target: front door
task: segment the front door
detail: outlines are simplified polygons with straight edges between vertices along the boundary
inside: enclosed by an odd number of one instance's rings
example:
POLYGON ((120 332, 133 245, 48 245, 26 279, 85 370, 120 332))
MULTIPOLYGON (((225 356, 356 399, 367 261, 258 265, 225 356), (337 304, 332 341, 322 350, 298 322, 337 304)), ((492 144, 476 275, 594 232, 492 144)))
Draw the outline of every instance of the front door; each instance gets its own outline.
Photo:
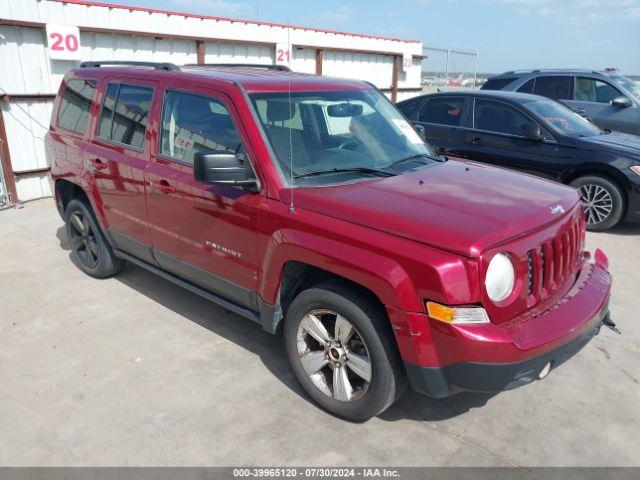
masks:
POLYGON ((612 100, 625 95, 613 85, 601 80, 588 77, 576 77, 573 100, 564 102, 575 111, 590 119, 597 125, 602 128, 633 134, 640 134, 640 121, 638 108, 633 101, 631 106, 623 108, 612 105, 612 100))
POLYGON ((501 166, 552 179, 557 179, 559 172, 557 159, 563 156, 562 148, 553 142, 546 141, 532 140, 525 137, 522 128, 524 124, 536 122, 519 110, 504 102, 484 99, 476 99, 473 119, 474 129, 467 132, 465 150, 467 158, 485 163, 501 166))
POLYGON ((159 134, 146 175, 149 187, 147 199, 154 255, 161 268, 247 309, 258 310, 256 297, 258 264, 257 245, 257 211, 263 198, 262 194, 253 194, 237 186, 199 184, 194 179, 193 165, 195 153, 205 151, 239 154, 247 163, 252 152, 248 152, 245 134, 238 126, 237 115, 229 99, 223 94, 206 90, 185 92, 177 85, 169 84, 165 92, 158 128, 159 134))
POLYGON ((95 136, 84 152, 85 163, 92 172, 99 195, 96 199, 96 206, 101 212, 105 220, 108 233, 117 247, 148 262, 153 262, 150 249, 151 239, 147 221, 144 172, 149 162, 148 122, 155 86, 154 82, 134 80, 123 78, 112 78, 104 81, 102 85, 102 104, 95 136))

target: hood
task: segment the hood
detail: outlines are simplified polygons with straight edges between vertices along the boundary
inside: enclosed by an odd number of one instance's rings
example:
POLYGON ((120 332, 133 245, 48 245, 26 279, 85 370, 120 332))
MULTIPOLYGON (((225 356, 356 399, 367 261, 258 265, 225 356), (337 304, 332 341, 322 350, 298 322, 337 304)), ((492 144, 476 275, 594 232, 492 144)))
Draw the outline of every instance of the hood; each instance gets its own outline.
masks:
POLYGON ((564 218, 579 201, 579 195, 574 189, 524 174, 472 162, 450 160, 441 164, 396 176, 338 186, 297 188, 295 198, 296 207, 326 215, 470 257, 478 257, 487 247, 564 218))
POLYGON ((610 151, 613 150, 618 153, 636 158, 636 159, 640 158, 640 136, 626 134, 618 132, 611 132, 606 134, 595 135, 587 137, 581 137, 580 140, 585 142, 593 147, 598 148, 606 149, 610 151))

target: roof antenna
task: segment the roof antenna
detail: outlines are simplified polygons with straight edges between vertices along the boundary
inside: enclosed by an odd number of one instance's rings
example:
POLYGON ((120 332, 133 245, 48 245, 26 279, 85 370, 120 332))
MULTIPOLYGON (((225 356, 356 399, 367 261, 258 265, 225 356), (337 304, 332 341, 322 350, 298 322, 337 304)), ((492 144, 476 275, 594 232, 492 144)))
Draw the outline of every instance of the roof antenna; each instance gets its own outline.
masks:
MULTIPOLYGON (((291 77, 287 72, 288 82, 288 97, 289 119, 289 156, 290 178, 290 197, 289 214, 295 214, 294 201, 294 192, 295 188, 294 181, 293 158, 292 145, 292 119, 293 115, 292 111, 291 94, 291 77)), ((290 26, 287 29, 287 47, 288 53, 287 58, 290 64, 291 47, 290 36, 290 26)))

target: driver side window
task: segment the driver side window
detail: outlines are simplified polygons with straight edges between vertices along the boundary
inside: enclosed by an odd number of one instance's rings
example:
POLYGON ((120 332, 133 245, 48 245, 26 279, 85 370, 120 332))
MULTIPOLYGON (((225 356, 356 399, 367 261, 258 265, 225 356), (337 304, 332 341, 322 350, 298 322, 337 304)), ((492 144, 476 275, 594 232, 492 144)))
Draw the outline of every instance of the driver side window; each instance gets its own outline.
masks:
POLYGON ((575 87, 574 100, 579 101, 601 103, 609 103, 616 97, 622 96, 621 92, 611 85, 605 82, 591 78, 581 77, 577 77, 575 87))
POLYGON ((160 147, 160 154, 189 165, 193 165, 195 153, 206 151, 217 151, 221 153, 239 153, 242 146, 242 140, 236 129, 229 111, 223 103, 213 98, 199 95, 173 91, 167 91, 165 96, 162 115, 162 123, 160 147))
POLYGON ((509 105, 499 102, 481 99, 476 99, 474 111, 474 129, 523 137, 523 126, 534 122, 522 113, 509 105))

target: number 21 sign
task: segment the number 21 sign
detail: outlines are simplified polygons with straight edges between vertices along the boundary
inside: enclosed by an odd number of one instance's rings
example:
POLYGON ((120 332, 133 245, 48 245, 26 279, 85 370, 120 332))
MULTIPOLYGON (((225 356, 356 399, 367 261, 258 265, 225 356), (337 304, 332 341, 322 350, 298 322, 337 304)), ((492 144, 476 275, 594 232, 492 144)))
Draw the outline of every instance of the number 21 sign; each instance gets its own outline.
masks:
POLYGON ((276 65, 282 65, 289 66, 291 62, 291 45, 284 43, 276 43, 276 65))
POLYGON ((46 29, 49 59, 66 60, 81 60, 80 37, 79 27, 75 26, 71 26, 47 24, 46 29))

